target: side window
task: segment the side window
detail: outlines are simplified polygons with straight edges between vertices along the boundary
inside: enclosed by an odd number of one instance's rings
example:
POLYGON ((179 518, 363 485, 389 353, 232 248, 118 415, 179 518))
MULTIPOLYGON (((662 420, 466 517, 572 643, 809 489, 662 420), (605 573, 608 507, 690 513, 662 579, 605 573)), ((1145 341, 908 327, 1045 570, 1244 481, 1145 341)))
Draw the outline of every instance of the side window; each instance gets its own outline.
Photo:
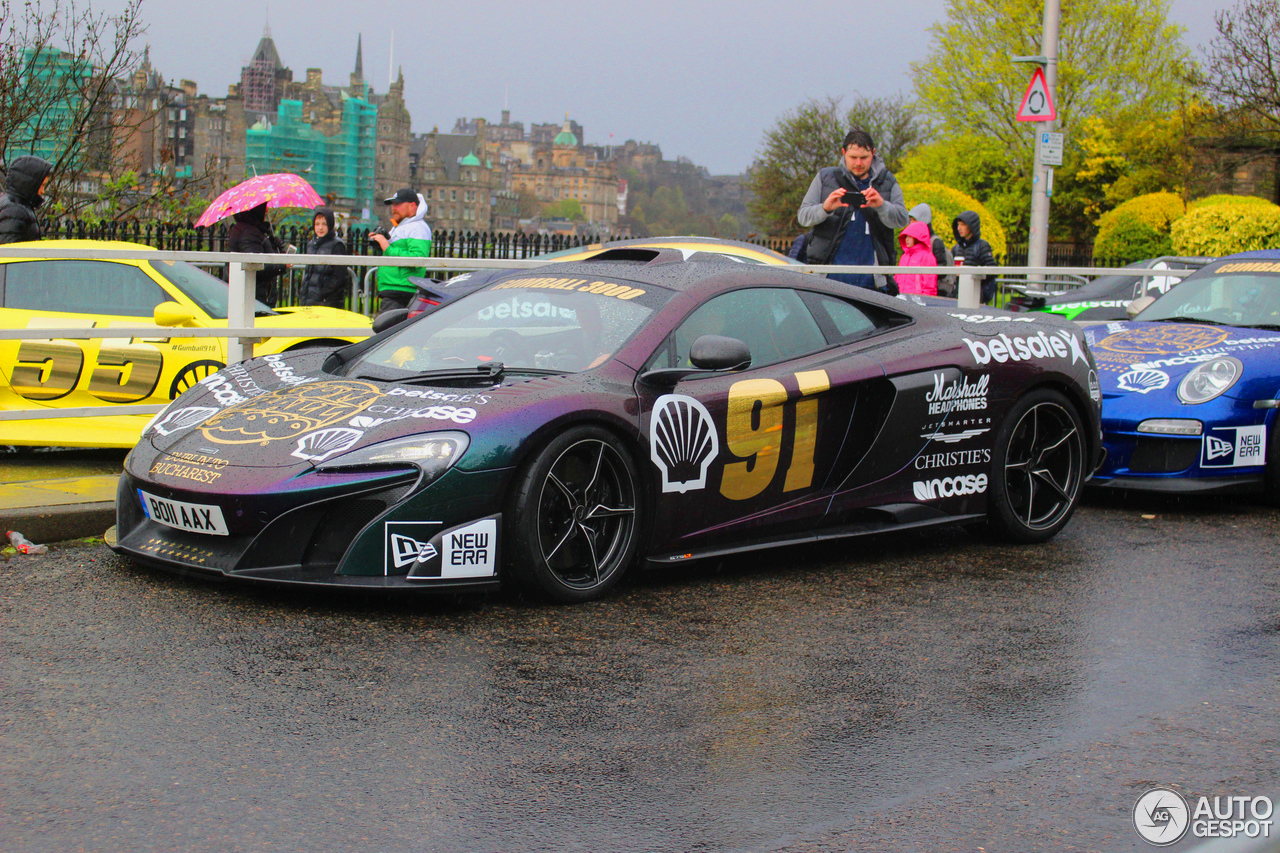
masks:
POLYGON ((823 294, 807 293, 808 300, 820 319, 829 321, 830 327, 827 334, 834 334, 834 342, 844 343, 865 337, 873 332, 878 325, 858 306, 847 301, 823 294))
POLYGON ((713 298, 694 310, 650 359, 648 368, 687 366, 690 347, 699 336, 710 334, 734 337, 746 343, 751 353, 753 366, 768 365, 822 349, 828 344, 809 310, 795 291, 783 288, 754 288, 731 292, 713 298))
POLYGON ((155 306, 169 299, 164 290, 140 269, 131 265, 100 261, 55 260, 10 263, 6 265, 5 286, 5 308, 84 314, 100 314, 151 317, 155 306))

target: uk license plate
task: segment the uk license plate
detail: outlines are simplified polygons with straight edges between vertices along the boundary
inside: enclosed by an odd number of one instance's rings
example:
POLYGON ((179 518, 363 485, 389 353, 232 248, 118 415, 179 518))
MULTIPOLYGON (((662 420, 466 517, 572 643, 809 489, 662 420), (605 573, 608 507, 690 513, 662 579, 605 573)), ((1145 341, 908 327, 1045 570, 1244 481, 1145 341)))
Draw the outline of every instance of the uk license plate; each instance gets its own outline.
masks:
POLYGON ((153 521, 177 529, 185 531, 224 536, 229 534, 221 509, 217 506, 174 501, 149 494, 139 488, 138 492, 145 514, 153 521))

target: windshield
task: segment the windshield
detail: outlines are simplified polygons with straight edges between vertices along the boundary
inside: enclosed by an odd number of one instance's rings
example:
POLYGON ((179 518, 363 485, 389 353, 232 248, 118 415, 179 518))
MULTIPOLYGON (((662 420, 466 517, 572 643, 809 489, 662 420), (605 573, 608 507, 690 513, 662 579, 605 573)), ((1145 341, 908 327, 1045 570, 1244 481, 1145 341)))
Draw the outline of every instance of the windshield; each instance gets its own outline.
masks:
MULTIPOLYGON (((150 266, 199 306, 212 319, 226 320, 228 316, 229 287, 227 283, 207 273, 188 263, 179 261, 149 261, 150 266)), ((264 316, 274 314, 271 308, 262 302, 255 300, 254 316, 264 316)))
POLYGON ((347 376, 385 374, 384 368, 412 373, 450 368, 474 368, 500 362, 507 371, 520 370, 575 372, 590 369, 604 362, 640 329, 652 312, 670 297, 669 290, 619 281, 592 281, 586 278, 522 278, 506 281, 457 299, 387 339, 347 366, 347 376))
POLYGON ((1229 262, 1209 271, 1196 274, 1174 287, 1135 318, 1145 321, 1173 320, 1248 327, 1280 325, 1280 261, 1269 262, 1229 262))

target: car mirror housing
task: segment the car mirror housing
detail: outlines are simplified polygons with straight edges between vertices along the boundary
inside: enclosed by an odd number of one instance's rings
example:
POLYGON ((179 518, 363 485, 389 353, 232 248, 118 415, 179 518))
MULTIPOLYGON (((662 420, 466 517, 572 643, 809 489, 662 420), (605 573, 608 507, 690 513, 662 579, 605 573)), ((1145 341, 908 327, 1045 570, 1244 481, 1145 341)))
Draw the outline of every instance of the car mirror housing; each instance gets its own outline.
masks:
POLYGON ((374 333, 379 333, 399 324, 408 318, 408 309, 393 309, 381 313, 372 321, 372 329, 374 333))
POLYGON ((1155 297, 1149 296, 1144 296, 1130 302, 1126 308, 1126 313, 1129 319, 1133 319, 1139 313, 1144 310, 1156 301, 1155 297))
POLYGON ((692 367, 665 368, 646 371, 639 379, 649 384, 664 387, 674 386, 684 378, 746 369, 752 363, 749 349, 745 343, 737 339, 715 335, 703 335, 696 339, 691 346, 689 359, 692 367))
POLYGON ((153 321, 156 325, 166 327, 177 327, 195 325, 195 315, 192 310, 174 301, 167 301, 161 303, 154 308, 153 315, 153 321))
POLYGON ((751 355, 748 346, 740 340, 730 337, 715 335, 702 335, 693 342, 690 349, 690 362, 694 367, 711 370, 743 369, 751 363, 751 355))

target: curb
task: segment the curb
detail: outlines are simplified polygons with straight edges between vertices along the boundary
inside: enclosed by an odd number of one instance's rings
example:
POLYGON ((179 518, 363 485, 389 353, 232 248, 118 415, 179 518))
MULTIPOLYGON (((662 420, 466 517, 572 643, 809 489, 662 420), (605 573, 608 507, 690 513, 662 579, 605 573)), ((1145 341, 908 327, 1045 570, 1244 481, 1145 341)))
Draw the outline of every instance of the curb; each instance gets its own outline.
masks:
POLYGON ((45 544, 101 535, 115 522, 115 502, 111 501, 36 507, 19 508, 4 511, 0 521, 3 525, 0 535, 9 530, 21 532, 28 540, 40 544, 45 544))

